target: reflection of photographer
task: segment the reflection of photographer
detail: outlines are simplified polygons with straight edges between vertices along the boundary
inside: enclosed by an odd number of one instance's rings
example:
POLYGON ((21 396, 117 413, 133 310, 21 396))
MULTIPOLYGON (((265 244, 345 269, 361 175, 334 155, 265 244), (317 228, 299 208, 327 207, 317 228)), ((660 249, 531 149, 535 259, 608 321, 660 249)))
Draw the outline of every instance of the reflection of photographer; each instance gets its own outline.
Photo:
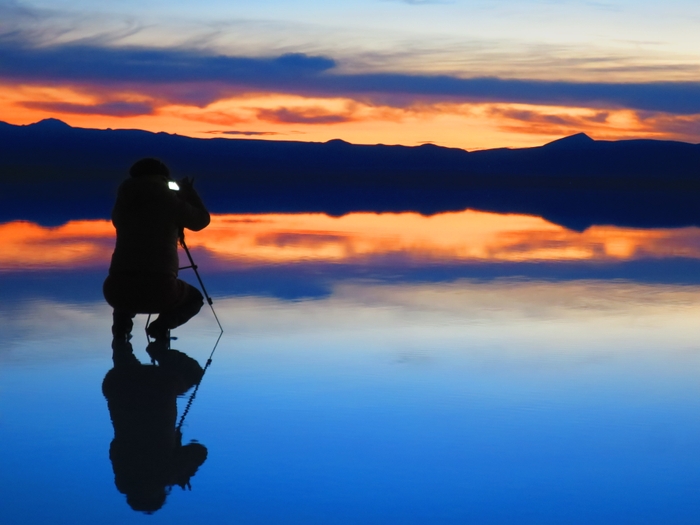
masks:
POLYGON ((112 344, 114 368, 106 374, 102 387, 108 406, 114 429, 114 438, 110 446, 110 458, 113 467, 117 489, 126 496, 128 504, 135 510, 146 512, 154 512, 162 507, 172 486, 189 487, 191 478, 207 458, 207 448, 195 442, 183 446, 181 433, 176 427, 177 412, 176 399, 202 379, 203 371, 198 362, 181 352, 167 348, 167 343, 153 342, 146 349, 158 365, 142 365, 134 355, 131 344, 125 341, 114 340, 112 344))
POLYGON ((209 213, 194 188, 192 180, 185 178, 177 183, 178 190, 173 189, 168 168, 157 159, 146 158, 138 161, 130 168, 130 178, 121 184, 112 214, 112 221, 117 231, 117 238, 108 276, 103 287, 104 297, 114 309, 112 332, 115 339, 126 340, 133 326, 132 318, 138 313, 160 313, 159 317, 148 326, 148 335, 158 340, 166 340, 169 330, 181 325, 198 313, 203 303, 203 297, 197 289, 177 278, 179 262, 177 250, 178 240, 185 228, 199 232, 210 223, 209 213))

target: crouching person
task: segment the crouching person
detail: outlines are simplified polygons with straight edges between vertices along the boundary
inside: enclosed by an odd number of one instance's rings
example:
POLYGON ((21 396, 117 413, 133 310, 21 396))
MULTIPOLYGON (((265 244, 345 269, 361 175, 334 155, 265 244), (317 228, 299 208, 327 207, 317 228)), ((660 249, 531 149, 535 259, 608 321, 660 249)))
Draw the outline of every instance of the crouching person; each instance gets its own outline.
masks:
POLYGON ((178 181, 179 190, 170 189, 171 180, 168 168, 160 160, 147 158, 138 161, 130 168, 130 177, 121 184, 112 214, 112 221, 116 229, 116 243, 108 275, 103 286, 104 297, 113 308, 112 338, 119 340, 128 340, 133 326, 133 317, 138 313, 160 314, 147 328, 148 336, 160 341, 168 339, 170 330, 182 325, 198 313, 203 304, 203 296, 197 289, 178 278, 178 242, 185 229, 200 231, 210 223, 210 215, 189 179, 178 181))

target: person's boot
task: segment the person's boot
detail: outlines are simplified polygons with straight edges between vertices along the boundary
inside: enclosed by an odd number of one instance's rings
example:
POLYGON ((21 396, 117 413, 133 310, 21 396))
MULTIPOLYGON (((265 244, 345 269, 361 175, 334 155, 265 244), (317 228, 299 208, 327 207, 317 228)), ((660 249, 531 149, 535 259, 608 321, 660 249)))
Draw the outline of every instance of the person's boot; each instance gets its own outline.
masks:
POLYGON ((168 341, 164 340, 154 340, 156 341, 149 342, 147 346, 146 351, 153 361, 160 362, 164 357, 170 350, 169 348, 168 341))
POLYGON ((170 340, 170 331, 165 324, 156 319, 146 329, 147 336, 150 338, 160 342, 164 341, 166 342, 170 340))

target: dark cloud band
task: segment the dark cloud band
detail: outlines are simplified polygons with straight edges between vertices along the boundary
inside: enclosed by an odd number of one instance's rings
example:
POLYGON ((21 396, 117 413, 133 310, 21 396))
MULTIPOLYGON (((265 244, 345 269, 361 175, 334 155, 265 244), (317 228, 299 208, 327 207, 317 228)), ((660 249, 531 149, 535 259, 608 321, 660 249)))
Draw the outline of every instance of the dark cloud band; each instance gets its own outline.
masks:
POLYGON ((0 42, 0 78, 8 81, 77 85, 115 91, 127 89, 140 92, 162 101, 200 105, 205 105, 223 97, 246 92, 271 92, 315 96, 340 96, 399 107, 421 102, 449 101, 460 102, 500 102, 616 109, 625 108, 635 110, 683 115, 700 114, 700 82, 592 83, 490 78, 462 78, 444 75, 393 74, 344 74, 337 71, 335 61, 326 57, 294 54, 271 58, 220 56, 184 49, 151 49, 113 48, 70 45, 36 48, 0 42))
POLYGON ((351 117, 347 115, 339 115, 322 112, 285 108, 277 109, 262 109, 258 111, 257 116, 260 120, 279 123, 320 124, 333 124, 352 121, 351 117))
POLYGON ((152 104, 142 103, 122 102, 118 102, 112 102, 100 103, 92 105, 57 102, 26 102, 22 104, 24 107, 68 114, 85 114, 94 115, 117 116, 122 117, 135 116, 154 113, 152 104))

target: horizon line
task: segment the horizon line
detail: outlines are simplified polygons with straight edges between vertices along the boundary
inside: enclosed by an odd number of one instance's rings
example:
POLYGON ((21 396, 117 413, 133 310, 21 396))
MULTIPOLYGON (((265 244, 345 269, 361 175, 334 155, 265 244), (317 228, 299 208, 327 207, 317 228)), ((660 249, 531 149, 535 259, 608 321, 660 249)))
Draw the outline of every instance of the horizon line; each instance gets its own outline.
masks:
POLYGON ((209 132, 210 134, 233 135, 241 135, 236 137, 221 136, 201 137, 166 131, 154 131, 138 128, 115 128, 109 127, 103 128, 74 126, 60 119, 53 117, 49 117, 27 124, 15 124, 0 119, 1 124, 16 127, 29 127, 54 123, 72 129, 102 131, 136 131, 154 135, 161 134, 188 138, 195 140, 220 140, 270 142, 288 142, 314 144, 344 143, 353 146, 378 146, 416 148, 427 147, 437 147, 443 149, 460 150, 468 153, 473 152, 507 149, 511 150, 530 149, 542 147, 576 137, 593 142, 610 143, 633 141, 672 142, 697 145, 697 143, 675 140, 668 140, 653 138, 634 138, 614 140, 598 140, 583 131, 563 136, 537 146, 517 147, 500 146, 487 148, 476 147, 471 149, 449 146, 444 146, 429 140, 413 145, 397 143, 393 144, 383 143, 355 143, 338 137, 324 141, 309 141, 289 139, 269 138, 261 138, 266 137, 280 136, 278 133, 268 132, 231 131, 227 130, 209 132))

